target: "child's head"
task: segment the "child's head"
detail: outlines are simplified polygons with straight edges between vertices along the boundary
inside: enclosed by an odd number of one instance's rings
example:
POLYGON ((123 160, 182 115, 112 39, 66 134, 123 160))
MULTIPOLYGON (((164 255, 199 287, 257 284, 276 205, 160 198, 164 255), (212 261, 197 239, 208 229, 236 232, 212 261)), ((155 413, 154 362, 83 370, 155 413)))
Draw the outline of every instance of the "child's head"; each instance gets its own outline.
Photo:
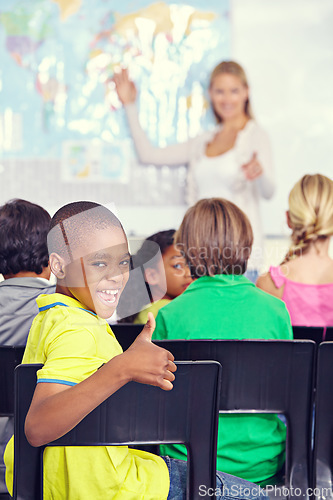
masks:
POLYGON ((217 274, 231 274, 238 275, 243 274, 246 270, 248 259, 251 253, 253 238, 252 228, 248 219, 244 212, 231 202, 220 198, 212 198, 199 200, 193 207, 189 208, 185 215, 180 227, 175 236, 176 247, 181 251, 189 265, 193 277, 198 278, 205 276, 213 276, 217 274))
POLYGON ((287 213, 288 224, 292 231, 292 244, 286 256, 285 260, 289 260, 292 256, 296 256, 300 255, 308 249, 310 245, 320 239, 324 239, 333 235, 333 181, 329 178, 320 174, 304 175, 295 185, 292 189, 289 196, 289 209, 287 213))
POLYGON ((49 258, 47 244, 47 233, 49 229, 50 219, 48 212, 38 205, 21 199, 14 199, 0 207, 0 272, 6 279, 18 275, 22 276, 33 273, 48 278, 50 277, 49 264, 49 258))
POLYGON ((114 214, 104 206, 91 202, 82 201, 68 204, 56 212, 51 221, 51 228, 47 238, 50 256, 50 263, 52 271, 57 278, 57 290, 64 294, 75 298, 87 308, 103 318, 109 318, 116 308, 121 294, 127 282, 130 265, 130 258, 126 236, 120 222, 114 214))
POLYGON ((150 236, 143 242, 142 246, 137 253, 134 259, 136 265, 144 265, 145 271, 145 278, 150 288, 155 287, 160 290, 164 290, 165 294, 163 298, 173 299, 182 293, 192 281, 189 269, 184 258, 181 253, 174 245, 174 239, 175 229, 161 231, 150 236), (162 259, 155 259, 158 249, 161 251, 162 259))

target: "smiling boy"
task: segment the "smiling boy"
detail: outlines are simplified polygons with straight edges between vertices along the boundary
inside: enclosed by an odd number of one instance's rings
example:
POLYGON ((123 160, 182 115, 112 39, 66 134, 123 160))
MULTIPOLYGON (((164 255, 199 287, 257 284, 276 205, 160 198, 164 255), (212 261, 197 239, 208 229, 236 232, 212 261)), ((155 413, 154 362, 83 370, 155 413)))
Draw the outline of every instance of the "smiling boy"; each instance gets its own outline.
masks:
MULTIPOLYGON (((54 215, 48 237, 51 269, 57 278, 56 294, 42 295, 36 300, 40 310, 31 327, 24 356, 23 363, 43 363, 43 368, 37 373, 37 383, 31 406, 26 419, 25 428, 27 438, 33 446, 41 446, 63 435, 71 429, 99 404, 130 380, 158 386, 166 390, 172 389, 175 367, 172 354, 150 343, 155 321, 152 316, 138 338, 124 354, 106 321, 113 313, 128 279, 130 262, 126 236, 120 222, 107 208, 92 202, 76 202, 65 206, 54 215)), ((46 448, 44 456, 44 498, 94 500, 109 498, 120 499, 166 499, 169 491, 169 473, 164 460, 160 457, 124 446, 120 447, 64 447, 46 448)), ((5 458, 7 487, 12 492, 13 470, 13 438, 6 447, 5 458)))

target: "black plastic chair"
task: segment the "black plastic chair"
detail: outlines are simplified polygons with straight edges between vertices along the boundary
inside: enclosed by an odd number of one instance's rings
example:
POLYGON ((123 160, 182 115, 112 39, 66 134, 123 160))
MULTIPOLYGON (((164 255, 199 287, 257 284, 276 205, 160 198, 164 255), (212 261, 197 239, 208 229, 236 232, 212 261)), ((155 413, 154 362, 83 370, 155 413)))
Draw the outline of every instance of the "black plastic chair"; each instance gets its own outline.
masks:
POLYGON ((293 335, 294 339, 305 340, 311 340, 319 344, 324 341, 325 341, 325 329, 322 327, 317 327, 297 326, 293 326, 293 335))
POLYGON ((317 377, 316 388, 315 424, 314 439, 313 470, 313 486, 317 488, 315 497, 319 499, 333 499, 333 443, 332 439, 333 435, 333 392, 332 388, 333 374, 333 343, 325 342, 319 346, 318 351, 317 377))
POLYGON ((5 486, 4 477, 4 471, 5 469, 2 456, 6 442, 10 439, 14 429, 14 422, 13 418, 14 412, 14 369, 21 362, 25 347, 23 346, 0 346, 0 379, 1 383, 0 400, 0 470, 1 474, 0 481, 0 500, 6 500, 11 498, 9 495, 5 486))
POLYGON ((326 329, 324 337, 324 341, 333 341, 333 326, 329 326, 331 327, 326 327, 326 329))
POLYGON ((287 432, 285 478, 285 486, 293 489, 290 496, 299 496, 299 490, 304 500, 310 498, 307 489, 310 485, 311 441, 311 421, 313 394, 313 380, 316 345, 313 341, 275 340, 163 340, 154 342, 167 349, 175 356, 175 360, 193 360, 209 359, 218 361, 223 368, 220 403, 220 412, 231 413, 246 413, 255 411, 259 413, 283 413, 287 419, 287 432))
POLYGON ((21 363, 24 354, 25 346, 0 346, 0 378, 1 382, 0 401, 0 416, 14 416, 14 371, 16 366, 21 363))
POLYGON ((117 339, 124 351, 128 349, 142 330, 144 326, 143 324, 121 323, 117 323, 119 324, 114 324, 110 325, 111 328, 117 339))
MULTIPOLYGON (((158 388, 133 382, 126 385, 110 397, 86 417, 72 431, 47 446, 102 445, 133 445, 139 443, 185 443, 190 457, 187 479, 187 499, 200 500, 199 486, 203 484, 215 489, 216 483, 216 457, 218 414, 221 376, 221 365, 214 362, 203 362, 199 363, 187 362, 179 363, 173 390, 165 391, 158 388)), ((34 448, 29 445, 24 433, 24 422, 36 384, 36 372, 43 365, 20 365, 16 370, 15 423, 14 498, 21 500, 37 500, 42 498, 41 474, 42 466, 42 454, 44 447, 34 448)))

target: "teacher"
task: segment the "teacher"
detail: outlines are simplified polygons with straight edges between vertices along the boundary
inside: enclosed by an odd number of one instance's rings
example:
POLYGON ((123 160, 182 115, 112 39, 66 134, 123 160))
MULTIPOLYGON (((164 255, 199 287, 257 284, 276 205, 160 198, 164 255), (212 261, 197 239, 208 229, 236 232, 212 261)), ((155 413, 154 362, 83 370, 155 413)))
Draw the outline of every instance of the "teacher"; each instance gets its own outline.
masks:
POLYGON ((254 243, 251 257, 249 261, 247 275, 252 281, 256 280, 263 262, 263 236, 259 202, 261 198, 270 199, 274 191, 273 163, 269 139, 266 133, 253 118, 250 103, 248 82, 244 70, 237 62, 225 61, 217 65, 212 72, 210 79, 209 94, 212 108, 218 123, 214 130, 205 132, 183 143, 172 144, 164 148, 154 147, 140 125, 136 102, 137 91, 134 82, 130 80, 126 68, 114 75, 115 86, 119 99, 124 106, 136 150, 141 163, 172 166, 187 165, 187 203, 192 206, 198 199, 216 197, 228 199, 240 207, 247 215, 251 223, 254 235, 254 243))

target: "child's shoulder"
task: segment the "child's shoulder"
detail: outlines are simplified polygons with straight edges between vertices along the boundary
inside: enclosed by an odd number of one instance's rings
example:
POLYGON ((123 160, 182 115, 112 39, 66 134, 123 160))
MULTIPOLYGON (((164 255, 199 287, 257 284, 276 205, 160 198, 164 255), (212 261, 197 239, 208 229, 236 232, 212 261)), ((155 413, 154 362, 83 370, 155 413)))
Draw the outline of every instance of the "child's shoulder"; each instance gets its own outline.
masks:
POLYGON ((93 313, 83 308, 79 302, 75 300, 58 293, 48 294, 40 295, 36 300, 39 309, 39 313, 36 317, 33 323, 32 330, 40 337, 47 337, 58 336, 69 331, 78 331, 83 332, 88 332, 93 335, 95 331, 106 324, 105 320, 102 320, 93 313))
POLYGON ((51 297, 39 297, 37 301, 41 309, 33 323, 28 338, 26 352, 26 362, 40 362, 45 363, 46 359, 59 358, 71 358, 83 355, 87 359, 97 358, 105 361, 122 352, 121 348, 107 321, 84 309, 68 302, 67 298, 62 302, 54 299, 58 294, 51 297))
MULTIPOLYGON (((285 303, 282 299, 283 293, 283 287, 278 288, 274 282, 271 275, 271 269, 270 271, 260 276, 257 281, 255 289, 256 295, 256 300, 258 304, 260 304, 261 309, 266 312, 275 314, 276 315, 285 316, 287 311, 285 303)), ((283 284, 283 281, 280 282, 283 284)))
POLYGON ((282 298, 283 294, 283 287, 285 283, 285 276, 280 267, 278 265, 277 267, 271 266, 268 272, 265 273, 258 277, 256 284, 257 288, 280 299, 282 298))

